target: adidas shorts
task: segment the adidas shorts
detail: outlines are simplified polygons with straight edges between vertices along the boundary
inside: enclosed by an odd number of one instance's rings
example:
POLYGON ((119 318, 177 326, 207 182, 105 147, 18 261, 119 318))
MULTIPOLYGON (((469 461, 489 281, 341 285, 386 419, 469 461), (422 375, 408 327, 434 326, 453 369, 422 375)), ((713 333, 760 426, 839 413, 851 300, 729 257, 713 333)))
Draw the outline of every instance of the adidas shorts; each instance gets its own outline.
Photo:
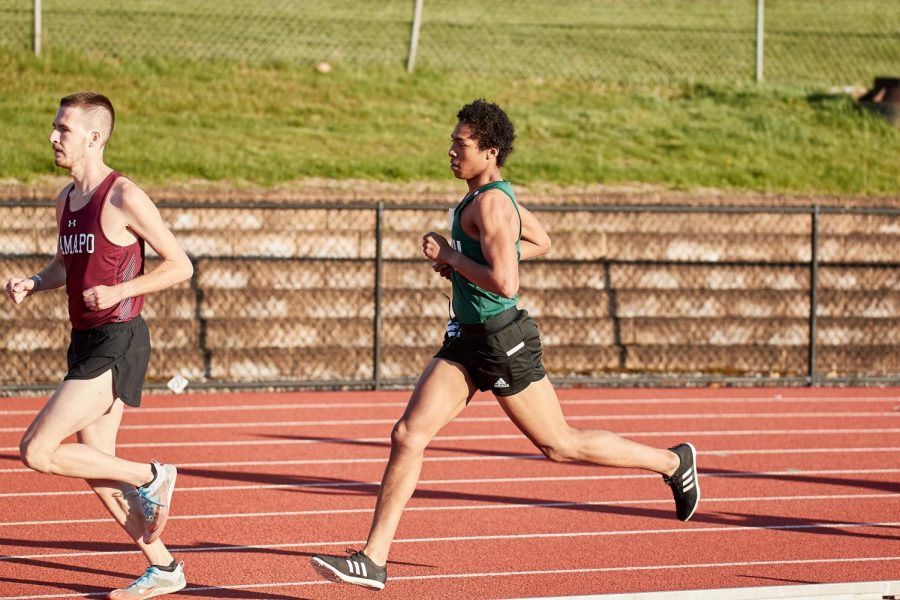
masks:
POLYGON ((545 375, 538 327, 525 310, 514 307, 480 324, 460 324, 454 318, 449 322, 443 345, 434 357, 445 359, 462 365, 480 391, 490 390, 497 396, 510 396, 521 392, 533 382, 541 380, 545 375))
POLYGON ((143 318, 139 315, 130 321, 122 323, 110 323, 86 330, 72 330, 71 339, 67 354, 68 372, 64 379, 88 380, 96 378, 111 369, 115 393, 126 404, 133 407, 140 406, 142 389, 149 362, 151 345, 148 328, 143 318))

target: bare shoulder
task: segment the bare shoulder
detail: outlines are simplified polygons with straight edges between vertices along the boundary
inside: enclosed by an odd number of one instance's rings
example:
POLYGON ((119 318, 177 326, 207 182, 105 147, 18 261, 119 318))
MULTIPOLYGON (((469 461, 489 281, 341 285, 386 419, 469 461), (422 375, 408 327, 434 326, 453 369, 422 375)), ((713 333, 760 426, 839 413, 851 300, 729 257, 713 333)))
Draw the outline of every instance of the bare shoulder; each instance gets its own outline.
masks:
POLYGON ((135 182, 123 176, 116 179, 110 191, 109 197, 112 202, 123 208, 130 204, 152 203, 149 197, 135 182))
POLYGON ((501 190, 493 188, 478 195, 473 202, 478 207, 480 212, 497 212, 504 214, 514 210, 513 205, 508 195, 501 190))
POLYGON ((65 205, 70 193, 74 186, 74 183, 70 183, 63 188, 58 194, 56 198, 56 211, 57 223, 61 219, 63 212, 65 208, 65 205))
POLYGON ((141 216, 156 211, 156 207, 150 198, 136 183, 125 177, 119 177, 114 183, 110 191, 109 198, 110 204, 117 209, 125 216, 127 221, 131 222, 135 218, 141 218, 141 216))
POLYGON ((74 182, 68 184, 61 189, 56 198, 56 205, 59 212, 65 207, 65 204, 71 192, 74 187, 74 182))
POLYGON ((59 204, 65 202, 74 186, 74 182, 68 184, 61 189, 56 198, 56 202, 59 204))
POLYGON ((497 188, 492 188, 481 192, 477 195, 476 199, 481 201, 488 200, 492 201, 494 200, 505 199, 508 203, 509 197, 506 193, 501 190, 497 188))

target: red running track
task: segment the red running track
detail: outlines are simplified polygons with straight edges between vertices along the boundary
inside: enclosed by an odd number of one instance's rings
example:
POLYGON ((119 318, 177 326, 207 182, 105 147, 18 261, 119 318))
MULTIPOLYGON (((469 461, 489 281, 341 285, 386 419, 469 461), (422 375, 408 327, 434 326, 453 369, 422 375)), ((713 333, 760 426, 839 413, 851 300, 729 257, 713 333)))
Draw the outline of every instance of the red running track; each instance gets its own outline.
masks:
MULTIPOLYGON (((607 429, 661 448, 689 439, 697 447, 704 500, 690 523, 676 521, 671 494, 659 477, 642 471, 546 462, 509 422, 490 396, 480 396, 436 439, 427 455, 420 485, 405 514, 391 556, 388 585, 379 599, 439 599, 510 598, 892 580, 900 568, 900 389, 579 389, 559 391, 564 411, 574 427, 607 429)), ((160 459, 180 467, 173 512, 164 539, 178 559, 185 561, 189 585, 182 595, 197 598, 371 598, 373 592, 320 581, 309 565, 310 554, 362 546, 388 451, 390 429, 406 403, 407 392, 322 393, 147 396, 142 409, 127 411, 119 438, 119 454, 132 460, 160 459)), ((29 472, 18 460, 17 442, 44 398, 0 399, 0 598, 101 597, 106 590, 126 585, 145 569, 145 561, 81 481, 29 472)))

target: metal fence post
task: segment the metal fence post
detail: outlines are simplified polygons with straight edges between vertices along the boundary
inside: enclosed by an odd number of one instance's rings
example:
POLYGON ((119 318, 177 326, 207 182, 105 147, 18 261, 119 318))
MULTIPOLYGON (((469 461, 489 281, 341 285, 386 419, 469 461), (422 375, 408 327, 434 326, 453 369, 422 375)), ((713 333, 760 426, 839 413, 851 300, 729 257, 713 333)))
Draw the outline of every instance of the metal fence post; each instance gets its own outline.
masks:
POLYGON ((41 20, 42 14, 42 0, 34 0, 33 5, 33 48, 36 56, 40 56, 41 52, 41 41, 42 24, 41 20))
POLYGON ((757 0, 756 39, 756 82, 763 82, 764 42, 764 8, 765 0, 757 0))
POLYGON ((817 279, 818 269, 817 246, 819 214, 819 205, 814 205, 811 214, 810 284, 809 307, 809 341, 808 364, 808 381, 810 386, 815 386, 817 382, 816 367, 816 326, 817 304, 817 279))
POLYGON ((423 5, 423 0, 415 0, 415 6, 410 43, 407 66, 407 72, 411 74, 413 72, 415 63, 416 57, 423 5))
POLYGON ((379 200, 376 207, 375 240, 376 245, 375 254, 374 308, 373 335, 373 375, 374 389, 379 390, 381 386, 381 339, 382 317, 381 313, 383 258, 382 246, 383 234, 384 200, 379 200))

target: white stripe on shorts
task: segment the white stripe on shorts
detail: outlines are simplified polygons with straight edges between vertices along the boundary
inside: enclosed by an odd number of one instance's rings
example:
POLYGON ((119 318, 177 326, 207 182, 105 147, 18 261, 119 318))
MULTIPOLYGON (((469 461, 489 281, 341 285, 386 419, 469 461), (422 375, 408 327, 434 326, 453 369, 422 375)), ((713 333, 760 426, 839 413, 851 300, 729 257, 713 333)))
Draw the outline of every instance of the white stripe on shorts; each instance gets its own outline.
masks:
POLYGON ((506 352, 507 356, 511 356, 523 348, 524 348, 524 341, 522 341, 514 347, 508 351, 506 352))

